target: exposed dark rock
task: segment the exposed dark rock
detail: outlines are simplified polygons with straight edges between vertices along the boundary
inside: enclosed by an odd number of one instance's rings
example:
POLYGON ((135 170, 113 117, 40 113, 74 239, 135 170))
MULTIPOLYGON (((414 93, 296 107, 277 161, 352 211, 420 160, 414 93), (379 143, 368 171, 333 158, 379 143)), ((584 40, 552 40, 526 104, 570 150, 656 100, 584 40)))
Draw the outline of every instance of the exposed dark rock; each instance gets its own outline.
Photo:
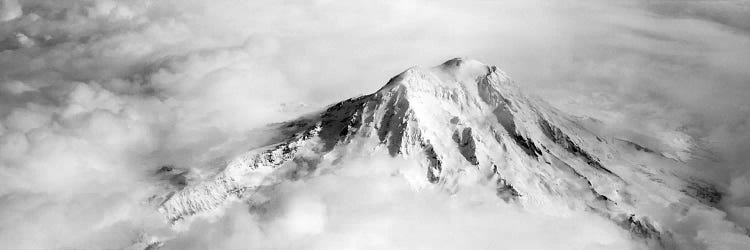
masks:
POLYGON ((156 171, 156 174, 163 174, 172 172, 174 170, 174 166, 170 165, 164 165, 156 171))
POLYGON ((534 144, 534 142, 517 133, 515 124, 514 117, 509 108, 504 104, 497 107, 493 112, 497 120, 501 125, 509 134, 512 139, 523 149, 526 154, 535 158, 542 155, 542 151, 534 144))
POLYGON ((459 123, 460 121, 461 120, 457 117, 453 117, 452 119, 451 117, 450 123, 455 125, 459 123))
POLYGON ((497 166, 493 164, 493 174, 497 175, 496 186, 496 195, 501 198, 507 202, 521 196, 521 195, 513 185, 505 179, 499 174, 497 170, 497 166))
POLYGON ((440 180, 439 176, 442 170, 442 163, 438 155, 434 150, 433 146, 427 142, 422 145, 425 154, 428 161, 428 166, 427 175, 428 181, 432 183, 436 183, 440 180))
POLYGON ((641 146, 637 144, 633 143, 633 145, 637 150, 649 153, 655 152, 654 151, 648 148, 641 146))
POLYGON ((554 158, 555 158, 557 162, 559 162, 558 166, 565 169, 573 174, 579 178, 585 181, 589 188, 595 200, 601 201, 605 202, 603 203, 609 205, 611 204, 615 204, 616 203, 606 196, 599 193, 594 187, 590 180, 585 176, 580 173, 572 167, 566 163, 563 162, 556 158, 556 156, 550 156, 554 158))
POLYGON ((683 189, 681 191, 686 194, 709 206, 716 206, 720 202, 724 195, 712 184, 701 181, 694 180, 692 181, 687 181, 688 185, 683 189))
POLYGON ((151 244, 147 245, 145 249, 143 250, 156 250, 161 248, 164 244, 163 242, 157 241, 158 242, 149 243, 151 244))
POLYGON ((516 198, 517 197, 521 196, 519 192, 509 183, 504 179, 500 178, 497 181, 497 187, 496 192, 497 196, 501 198, 506 201, 506 202, 516 198))
POLYGON ((394 156, 399 154, 401 149, 401 143, 403 139, 404 132, 408 124, 409 102, 403 95, 397 95, 390 98, 389 101, 386 105, 386 111, 380 124, 377 131, 379 140, 383 143, 387 143, 387 147, 390 155, 394 156))
POLYGON ((652 153, 655 151, 651 149, 640 145, 631 141, 626 140, 622 139, 618 139, 626 144, 631 146, 635 148, 636 150, 648 153, 652 153))
POLYGON ((319 136, 322 140, 323 144, 322 151, 325 152, 330 151, 337 143, 346 138, 344 135, 350 134, 351 130, 357 129, 361 126, 362 118, 361 111, 369 96, 361 96, 363 97, 354 98, 338 103, 328 108, 320 117, 321 131, 319 132, 319 136))
POLYGON ((172 165, 165 165, 161 167, 156 171, 156 176, 162 180, 167 182, 178 190, 180 190, 185 187, 188 183, 187 177, 185 175, 187 170, 177 168, 172 165))
POLYGON ((558 128, 549 124, 546 120, 540 118, 539 121, 540 127, 543 133, 551 140, 564 148, 572 154, 581 158, 589 165, 595 168, 595 169, 604 171, 610 174, 616 175, 608 169, 603 166, 596 158, 592 156, 581 148, 575 143, 565 134, 558 128))
POLYGON ((188 183, 187 179, 184 174, 185 173, 183 173, 171 177, 169 180, 170 184, 171 184, 180 189, 184 188, 188 183))
POLYGON ((639 219, 641 220, 635 218, 635 215, 630 215, 629 218, 621 222, 620 225, 621 226, 630 232, 635 236, 639 238, 646 239, 653 239, 661 242, 661 233, 645 218, 639 219))
MULTIPOLYGON (((486 103, 493 105, 507 105, 510 109, 514 109, 512 103, 507 99, 489 82, 488 78, 481 78, 477 83, 477 87, 479 91, 479 95, 482 100, 486 103)), ((488 69, 489 73, 491 73, 497 70, 497 68, 493 66, 488 69)))
POLYGON ((504 129, 510 133, 514 133, 516 130, 516 128, 513 115, 507 106, 503 104, 494 109, 493 112, 497 120, 503 127, 504 129))
POLYGON ((538 158, 538 156, 542 155, 542 151, 532 142, 534 141, 529 140, 522 136, 515 133, 513 133, 512 135, 511 133, 511 138, 523 149, 526 154, 535 158, 538 158))
POLYGON ((468 127, 463 129, 460 134, 458 130, 454 131, 452 138, 458 145, 459 150, 461 154, 467 161, 473 165, 478 165, 479 163, 475 153, 476 149, 476 145, 473 137, 471 128, 468 127))
POLYGON ((611 199, 610 199, 606 196, 600 194, 594 190, 592 188, 592 192, 595 194, 595 198, 598 200, 604 201, 607 202, 611 202, 611 199))

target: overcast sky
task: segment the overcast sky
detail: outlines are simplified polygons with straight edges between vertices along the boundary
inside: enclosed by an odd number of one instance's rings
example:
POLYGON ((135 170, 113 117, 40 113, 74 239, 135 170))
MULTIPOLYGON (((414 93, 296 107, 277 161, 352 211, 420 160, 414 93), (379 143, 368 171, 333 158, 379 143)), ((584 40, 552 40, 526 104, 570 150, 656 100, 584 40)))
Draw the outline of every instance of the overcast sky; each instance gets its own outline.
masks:
MULTIPOLYGON (((748 228, 750 221, 750 173, 747 165, 750 149, 750 7, 750 1, 484 1, 339 1, 125 0, 121 1, 33 0, 0 0, 0 245, 24 247, 121 247, 143 234, 143 227, 153 231, 166 230, 157 214, 139 203, 152 192, 150 174, 161 165, 197 166, 237 149, 234 144, 248 139, 246 132, 265 124, 291 119, 339 100, 371 92, 382 86, 390 77, 414 65, 432 66, 454 57, 470 57, 503 69, 523 88, 571 114, 599 119, 613 135, 635 139, 665 150, 685 150, 685 142, 702 146, 721 160, 693 165, 717 180, 727 195, 723 202, 729 218, 748 228)), ((332 200, 351 198, 343 194, 332 194, 325 179, 309 184, 319 197, 333 196, 332 200)), ((594 244, 627 247, 619 232, 603 225, 606 240, 594 244)), ((307 192, 291 185, 285 194, 291 203, 315 204, 294 198, 307 192)), ((491 215, 481 206, 475 209, 489 220, 512 218, 517 213, 491 215)), ((443 203, 439 198, 415 201, 414 209, 443 203)), ((449 227, 450 222, 438 221, 435 227, 449 227)), ((228 218, 246 218, 239 211, 228 218)), ((533 217, 543 225, 549 218, 533 217)), ((345 223, 349 216, 331 220, 345 223)), ((562 223, 560 231, 574 224, 562 223)), ((387 210, 381 217, 394 218, 387 210)), ((577 214, 571 220, 589 218, 577 214)), ((252 227, 235 231, 254 232, 252 227)), ((403 200, 414 201, 406 192, 403 200)), ((275 239, 263 239, 273 246, 275 239)))

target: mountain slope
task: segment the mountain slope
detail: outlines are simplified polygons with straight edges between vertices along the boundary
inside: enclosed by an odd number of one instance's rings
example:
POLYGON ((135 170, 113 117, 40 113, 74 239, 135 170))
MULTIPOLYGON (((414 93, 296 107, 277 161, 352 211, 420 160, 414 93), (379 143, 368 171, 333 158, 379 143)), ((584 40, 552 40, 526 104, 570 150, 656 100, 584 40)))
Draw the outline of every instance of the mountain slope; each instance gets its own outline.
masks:
POLYGON ((301 177, 314 169, 323 158, 339 157, 334 151, 341 148, 358 152, 386 152, 392 156, 418 159, 424 168, 426 179, 450 193, 460 188, 461 177, 472 172, 496 183, 497 195, 508 201, 527 206, 548 207, 549 212, 560 206, 595 212, 621 226, 654 248, 675 248, 690 240, 678 227, 655 219, 678 210, 675 216, 697 207, 711 213, 722 213, 712 207, 721 197, 716 188, 676 162, 637 144, 594 134, 542 101, 524 94, 506 74, 496 68, 473 60, 456 58, 432 68, 413 67, 396 76, 377 92, 337 103, 318 113, 289 122, 274 125, 282 135, 267 146, 253 150, 229 162, 224 170, 210 179, 189 185, 164 197, 158 209, 173 223, 192 215, 220 209, 231 200, 247 199, 250 191, 282 180, 301 177))

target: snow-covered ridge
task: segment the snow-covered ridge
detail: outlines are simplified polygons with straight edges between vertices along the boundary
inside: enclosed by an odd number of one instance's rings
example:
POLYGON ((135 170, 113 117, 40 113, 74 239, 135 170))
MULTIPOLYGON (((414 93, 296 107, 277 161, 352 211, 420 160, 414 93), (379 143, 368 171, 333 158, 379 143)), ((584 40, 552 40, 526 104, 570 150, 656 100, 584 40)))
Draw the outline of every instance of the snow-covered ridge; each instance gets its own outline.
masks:
POLYGON ((414 157, 422 162, 427 180, 449 191, 460 188, 460 178, 464 170, 478 171, 497 184, 497 194, 505 200, 527 206, 557 207, 562 205, 596 212, 631 231, 634 236, 646 240, 651 246, 669 248, 685 240, 668 225, 652 220, 666 209, 684 209, 695 205, 714 212, 712 205, 720 199, 720 194, 710 183, 702 181, 684 170, 675 162, 665 158, 665 164, 645 166, 633 154, 652 154, 659 158, 659 152, 635 151, 604 135, 597 135, 576 124, 573 120, 542 101, 524 94, 503 71, 474 60, 457 58, 431 68, 413 67, 394 77, 381 89, 372 94, 346 100, 331 106, 317 115, 282 124, 282 128, 292 131, 290 136, 279 140, 266 147, 251 151, 228 164, 225 170, 211 179, 188 186, 168 197, 158 208, 172 222, 189 216, 221 208, 230 199, 244 199, 243 193, 279 179, 274 173, 284 168, 295 168, 305 164, 314 164, 334 149, 343 147, 365 152, 384 151, 395 157, 414 157))
POLYGON ((313 128, 285 143, 272 146, 267 149, 262 149, 258 152, 254 151, 237 158, 230 162, 225 169, 211 180, 206 181, 197 185, 189 186, 170 196, 160 205, 159 211, 164 214, 173 222, 187 216, 204 211, 211 210, 221 206, 225 201, 233 196, 240 199, 243 192, 250 188, 260 186, 262 179, 248 177, 254 173, 266 174, 287 161, 292 159, 297 150, 311 138, 317 135, 319 128, 313 128))

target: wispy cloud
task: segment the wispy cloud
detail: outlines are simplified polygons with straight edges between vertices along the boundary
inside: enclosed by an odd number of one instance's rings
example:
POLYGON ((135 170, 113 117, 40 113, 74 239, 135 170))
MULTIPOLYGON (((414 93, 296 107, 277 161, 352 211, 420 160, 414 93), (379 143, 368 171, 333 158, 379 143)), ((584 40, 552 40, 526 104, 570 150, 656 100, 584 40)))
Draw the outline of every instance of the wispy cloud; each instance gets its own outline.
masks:
POLYGON ((548 249, 563 246, 578 249, 633 249, 644 246, 632 241, 627 232, 599 216, 590 213, 562 208, 553 214, 540 210, 528 209, 506 203, 495 194, 489 183, 469 182, 457 193, 451 194, 435 186, 428 185, 423 170, 417 162, 381 155, 364 158, 350 157, 333 165, 324 162, 319 168, 336 168, 336 171, 321 171, 321 175, 293 182, 285 182, 253 196, 269 198, 254 203, 248 213, 246 204, 238 204, 220 218, 195 220, 190 229, 181 237, 165 244, 165 249, 201 249, 205 248, 242 249, 252 246, 263 249, 495 249, 500 246, 517 249, 548 249))
MULTIPOLYGON (((430 65, 458 56, 469 56, 505 69, 523 86, 569 112, 624 125, 609 128, 615 134, 637 137, 626 128, 639 127, 639 135, 657 138, 682 138, 704 142, 725 160, 703 168, 725 184, 729 195, 725 202, 731 218, 749 227, 747 153, 750 148, 748 121, 750 114, 750 71, 745 61, 750 55, 746 1, 655 1, 627 3, 616 1, 412 1, 384 2, 362 1, 80 1, 0 0, 0 207, 0 246, 47 248, 56 247, 109 248, 127 246, 144 231, 170 231, 159 215, 142 203, 163 183, 151 177, 155 170, 166 164, 210 172, 213 162, 264 140, 250 131, 271 122, 287 120, 331 102, 375 90, 395 74, 415 64, 430 65)), ((341 202, 354 194, 331 192, 332 180, 348 181, 352 176, 322 178, 308 183, 315 195, 292 184, 279 187, 284 191, 277 205, 281 212, 264 222, 238 208, 227 217, 251 221, 256 224, 238 224, 225 218, 223 226, 203 235, 218 235, 225 230, 257 233, 262 238, 259 225, 271 227, 269 234, 284 232, 285 223, 294 223, 295 212, 282 209, 296 202, 325 214, 323 229, 301 228, 326 237, 349 236, 346 226, 365 205, 346 206, 341 202), (333 208, 355 215, 328 218, 333 208), (309 195, 311 200, 293 198, 309 195)), ((403 227, 405 215, 434 220, 434 228, 447 230, 452 224, 475 226, 476 221, 460 221, 459 210, 449 206, 467 206, 467 201, 446 202, 450 199, 433 192, 421 200, 405 188, 394 193, 411 206, 401 212, 385 210, 376 217, 403 227), (441 208, 455 220, 417 212, 432 206, 441 208)), ((486 212, 498 204, 464 208, 479 213, 481 219, 518 221, 516 215, 542 224, 550 218, 527 216, 509 206, 509 212, 493 215, 486 212)), ((615 231, 607 231, 604 245, 625 246, 615 231)), ((382 231, 355 231, 383 235, 382 241, 399 239, 395 232, 382 231)), ((567 223, 557 224, 561 230, 573 225, 576 215, 567 223)), ((475 236, 459 231, 461 241, 475 236)), ((679 148, 683 144, 666 142, 667 146, 679 148)), ((442 241, 423 234, 425 241, 442 241)), ((588 232, 585 226, 571 232, 588 232)), ((508 231, 501 226, 486 229, 508 231)), ((370 187, 357 186, 370 193, 370 187)))

